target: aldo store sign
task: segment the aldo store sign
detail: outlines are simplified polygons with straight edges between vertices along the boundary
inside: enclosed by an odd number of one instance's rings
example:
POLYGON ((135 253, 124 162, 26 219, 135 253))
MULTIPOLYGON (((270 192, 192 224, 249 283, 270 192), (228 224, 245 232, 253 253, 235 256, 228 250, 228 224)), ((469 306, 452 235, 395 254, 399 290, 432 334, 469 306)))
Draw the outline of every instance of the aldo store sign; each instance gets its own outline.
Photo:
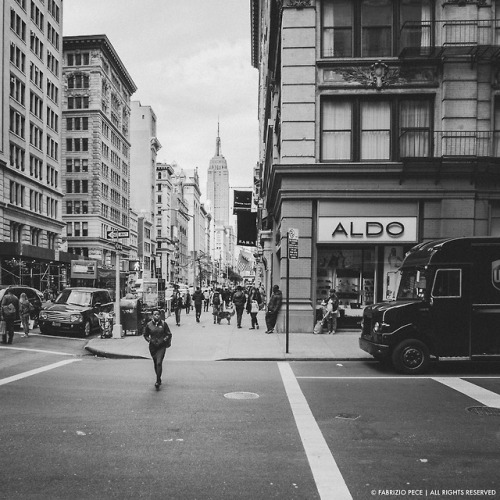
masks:
POLYGON ((375 244, 392 243, 413 243, 417 242, 417 217, 320 217, 318 219, 318 243, 371 243, 375 244))

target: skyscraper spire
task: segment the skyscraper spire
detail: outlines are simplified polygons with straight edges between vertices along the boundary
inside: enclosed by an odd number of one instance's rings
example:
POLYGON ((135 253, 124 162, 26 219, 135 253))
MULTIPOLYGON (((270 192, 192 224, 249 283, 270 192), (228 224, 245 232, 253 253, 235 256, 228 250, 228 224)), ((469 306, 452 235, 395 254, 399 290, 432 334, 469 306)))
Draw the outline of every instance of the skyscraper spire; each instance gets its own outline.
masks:
POLYGON ((221 144, 220 135, 220 131, 219 116, 218 118, 218 126, 216 144, 216 152, 215 156, 221 156, 221 144))

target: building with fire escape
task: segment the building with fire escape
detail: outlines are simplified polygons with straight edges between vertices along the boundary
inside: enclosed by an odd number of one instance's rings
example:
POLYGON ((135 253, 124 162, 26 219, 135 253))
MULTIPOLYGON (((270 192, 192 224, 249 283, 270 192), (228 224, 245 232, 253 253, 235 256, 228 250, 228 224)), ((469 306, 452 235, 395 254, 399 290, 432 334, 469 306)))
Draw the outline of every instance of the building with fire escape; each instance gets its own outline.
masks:
MULTIPOLYGON (((287 235, 292 228, 298 230, 298 259, 291 260, 289 297, 291 331, 311 333, 319 305, 333 287, 341 300, 339 326, 358 326, 365 305, 394 297, 398 283, 397 271, 407 249, 419 242, 443 237, 500 235, 500 172, 499 149, 500 113, 500 1, 481 0, 255 0, 251 1, 252 63, 259 71, 259 116, 261 148, 258 171, 261 241, 269 275, 267 287, 274 283, 286 288, 287 235)), ((278 319, 278 328, 283 328, 283 318, 278 319)))

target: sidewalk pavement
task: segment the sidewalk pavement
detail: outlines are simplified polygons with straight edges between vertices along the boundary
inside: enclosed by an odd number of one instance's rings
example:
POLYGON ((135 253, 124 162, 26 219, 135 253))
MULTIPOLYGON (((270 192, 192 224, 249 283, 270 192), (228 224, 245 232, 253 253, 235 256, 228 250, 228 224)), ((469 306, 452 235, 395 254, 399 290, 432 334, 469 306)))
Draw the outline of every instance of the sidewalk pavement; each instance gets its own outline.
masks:
MULTIPOLYGON (((346 360, 374 359, 360 348, 358 342, 360 334, 359 330, 351 330, 339 331, 335 334, 289 333, 287 354, 286 346, 287 337, 285 333, 266 334, 264 312, 259 313, 258 318, 260 329, 250 330, 250 316, 244 313, 241 329, 237 328, 235 315, 233 315, 230 326, 225 319, 219 324, 213 324, 213 317, 209 311, 202 314, 200 323, 196 323, 194 311, 187 314, 181 313, 181 326, 176 326, 172 316, 166 320, 173 335, 172 346, 167 352, 167 358, 172 361, 270 360, 346 360)), ((92 338, 85 348, 94 355, 111 358, 143 358, 150 359, 148 344, 142 336, 126 335, 121 338, 112 338, 108 339, 92 338)))

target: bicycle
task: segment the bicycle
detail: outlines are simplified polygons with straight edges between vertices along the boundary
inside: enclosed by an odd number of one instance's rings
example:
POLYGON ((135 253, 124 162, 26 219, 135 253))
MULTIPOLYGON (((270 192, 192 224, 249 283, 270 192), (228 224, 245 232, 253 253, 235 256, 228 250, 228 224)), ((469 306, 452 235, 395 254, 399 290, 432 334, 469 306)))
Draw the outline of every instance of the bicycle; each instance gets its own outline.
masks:
POLYGON ((114 319, 114 312, 99 312, 97 315, 99 321, 99 325, 101 329, 101 338, 111 338, 113 329, 114 319))

